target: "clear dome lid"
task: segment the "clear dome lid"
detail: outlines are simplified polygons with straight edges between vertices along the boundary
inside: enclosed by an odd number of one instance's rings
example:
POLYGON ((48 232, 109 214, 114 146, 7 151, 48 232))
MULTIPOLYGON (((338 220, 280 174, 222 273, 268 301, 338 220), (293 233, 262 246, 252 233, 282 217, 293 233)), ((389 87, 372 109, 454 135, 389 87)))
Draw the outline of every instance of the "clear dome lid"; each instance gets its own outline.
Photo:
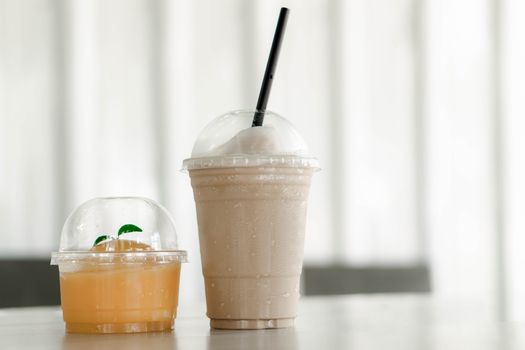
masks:
POLYGON ((174 261, 187 262, 187 251, 178 250, 177 236, 172 218, 166 209, 151 199, 139 197, 110 197, 108 198, 95 198, 84 203, 71 213, 65 222, 62 230, 59 251, 52 253, 51 264, 55 265, 64 262, 73 262, 85 259, 100 259, 106 262, 161 261, 165 262, 174 261))
POLYGON ((203 168, 226 167, 263 166, 269 165, 276 166, 311 167, 318 167, 318 161, 309 155, 307 144, 292 124, 280 115, 270 111, 265 111, 264 124, 260 127, 251 127, 255 110, 239 110, 226 113, 211 121, 202 131, 196 140, 193 148, 191 158, 184 160, 183 169, 189 170, 203 168))

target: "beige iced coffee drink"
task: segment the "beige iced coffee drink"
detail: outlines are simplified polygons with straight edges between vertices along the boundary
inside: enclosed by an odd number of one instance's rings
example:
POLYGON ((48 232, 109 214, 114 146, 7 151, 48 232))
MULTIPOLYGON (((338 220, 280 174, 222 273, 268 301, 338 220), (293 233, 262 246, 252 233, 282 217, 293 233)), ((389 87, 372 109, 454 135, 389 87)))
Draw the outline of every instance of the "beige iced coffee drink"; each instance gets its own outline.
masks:
POLYGON ((284 119, 270 112, 266 112, 265 126, 250 128, 253 112, 231 112, 217 119, 205 129, 197 141, 191 158, 184 162, 189 172, 196 202, 201 255, 207 302, 207 313, 213 328, 246 329, 292 327, 297 313, 297 304, 299 297, 299 283, 302 266, 308 196, 312 174, 318 169, 316 160, 307 156, 304 142, 292 126, 284 119))

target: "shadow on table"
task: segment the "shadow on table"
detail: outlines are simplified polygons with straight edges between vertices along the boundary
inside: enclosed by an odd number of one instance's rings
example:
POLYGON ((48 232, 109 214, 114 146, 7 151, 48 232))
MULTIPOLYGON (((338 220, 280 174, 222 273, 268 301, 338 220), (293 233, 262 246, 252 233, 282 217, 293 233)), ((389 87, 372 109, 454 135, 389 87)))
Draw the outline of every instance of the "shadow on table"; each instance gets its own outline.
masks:
POLYGON ((292 350, 299 349, 299 340, 295 328, 283 328, 285 329, 253 330, 210 330, 210 337, 209 335, 207 350, 236 349, 270 349, 274 350, 279 349, 288 349, 292 350))
POLYGON ((157 349, 177 349, 177 339, 173 332, 160 332, 158 333, 117 334, 104 334, 106 335, 95 334, 91 335, 87 334, 70 334, 66 333, 63 338, 62 350, 90 350, 94 349, 101 350, 113 350, 124 349, 128 350, 157 349))

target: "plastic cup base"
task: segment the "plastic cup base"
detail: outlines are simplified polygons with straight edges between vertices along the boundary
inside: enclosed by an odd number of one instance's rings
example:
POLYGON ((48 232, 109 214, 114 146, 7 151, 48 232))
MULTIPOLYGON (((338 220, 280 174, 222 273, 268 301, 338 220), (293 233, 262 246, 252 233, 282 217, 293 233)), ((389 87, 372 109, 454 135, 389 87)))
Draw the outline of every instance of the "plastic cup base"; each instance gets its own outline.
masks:
POLYGON ((287 328, 295 326, 294 325, 295 318, 283 318, 279 319, 248 319, 244 320, 234 319, 210 319, 210 327, 216 329, 236 329, 243 330, 266 329, 287 328))
POLYGON ((153 322, 120 323, 66 323, 66 332, 71 333, 96 333, 100 334, 123 333, 131 333, 154 332, 171 331, 174 326, 174 322, 170 321, 157 321, 153 322))

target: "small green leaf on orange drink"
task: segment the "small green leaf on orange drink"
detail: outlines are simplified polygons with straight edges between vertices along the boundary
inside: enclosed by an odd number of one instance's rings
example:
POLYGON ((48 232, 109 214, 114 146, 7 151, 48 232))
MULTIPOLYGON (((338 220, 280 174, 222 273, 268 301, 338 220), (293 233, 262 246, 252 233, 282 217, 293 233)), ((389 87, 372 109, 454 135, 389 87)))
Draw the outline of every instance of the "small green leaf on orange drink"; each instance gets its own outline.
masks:
POLYGON ((102 235, 98 237, 97 238, 94 243, 93 246, 95 246, 102 242, 111 238, 110 236, 106 235, 102 235))
POLYGON ((143 230, 137 226, 132 224, 128 224, 124 225, 119 229, 117 237, 118 236, 120 236, 122 234, 132 232, 142 232, 143 230))

